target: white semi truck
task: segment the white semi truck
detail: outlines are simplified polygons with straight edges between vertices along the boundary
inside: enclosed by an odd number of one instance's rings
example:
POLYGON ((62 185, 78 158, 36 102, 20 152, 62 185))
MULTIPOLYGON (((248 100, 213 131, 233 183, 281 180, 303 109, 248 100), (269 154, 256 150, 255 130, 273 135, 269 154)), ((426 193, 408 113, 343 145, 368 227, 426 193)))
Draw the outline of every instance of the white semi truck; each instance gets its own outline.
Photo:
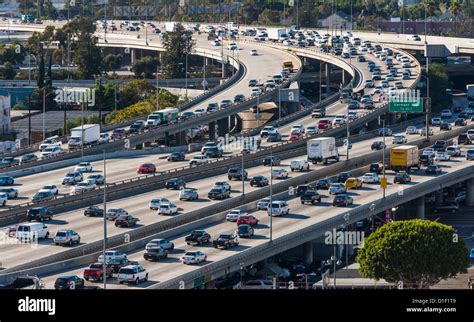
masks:
POLYGON ((270 41, 277 42, 283 42, 283 41, 288 39, 288 33, 286 29, 278 28, 268 28, 267 30, 268 38, 270 41))
POLYGON ((100 136, 100 126, 97 124, 84 124, 83 126, 79 126, 71 129, 71 135, 68 142, 68 146, 69 150, 80 149, 82 145, 85 146, 95 145, 98 141, 100 136), (82 138, 84 139, 82 144, 82 138))
POLYGON ((324 164, 328 164, 328 160, 335 160, 337 163, 339 160, 339 155, 338 150, 336 146, 335 137, 321 137, 317 138, 308 140, 307 145, 307 159, 314 164, 321 162, 324 164))

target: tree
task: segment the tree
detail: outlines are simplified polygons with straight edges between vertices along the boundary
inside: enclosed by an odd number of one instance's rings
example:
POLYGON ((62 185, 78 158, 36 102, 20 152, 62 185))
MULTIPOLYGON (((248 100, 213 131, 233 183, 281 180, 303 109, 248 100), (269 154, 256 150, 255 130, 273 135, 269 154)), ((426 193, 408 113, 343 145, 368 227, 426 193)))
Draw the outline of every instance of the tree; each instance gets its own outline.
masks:
POLYGON ((461 9, 461 4, 459 0, 451 0, 450 3, 450 5, 448 9, 449 12, 454 15, 454 28, 456 31, 457 27, 457 19, 461 9))
POLYGON ((157 67, 159 66, 159 59, 154 57, 148 56, 144 57, 135 61, 132 67, 132 69, 136 76, 140 78, 150 78, 153 74, 153 73, 157 71, 157 67))
POLYGON ((258 22, 263 25, 278 25, 280 22, 280 13, 276 10, 269 9, 267 8, 262 11, 258 18, 258 22))
POLYGON ((363 247, 359 250, 356 260, 360 265, 360 272, 363 277, 377 279, 384 279, 391 283, 402 282, 406 286, 416 288, 428 288, 443 279, 452 278, 457 274, 466 272, 469 265, 468 253, 464 241, 460 238, 456 238, 456 231, 452 227, 432 221, 415 219, 417 220, 396 221, 386 224, 379 228, 364 241, 363 247))
POLYGON ((12 63, 8 62, 6 62, 0 70, 0 78, 6 80, 12 80, 15 78, 16 74, 16 72, 12 63))
MULTIPOLYGON (((134 80, 120 85, 117 93, 118 99, 117 105, 118 109, 131 105, 137 102, 145 99, 156 92, 156 87, 151 84, 145 80, 134 80)), ((113 96, 113 91, 110 91, 113 96)))
POLYGON ((104 61, 105 67, 107 71, 116 70, 120 68, 122 64, 123 58, 123 56, 119 54, 117 55, 112 54, 108 54, 107 56, 106 54, 104 61))
POLYGON ((444 69, 444 65, 437 63, 433 63, 429 65, 429 72, 428 74, 430 86, 429 90, 432 104, 432 111, 436 112, 440 112, 444 108, 450 104, 450 96, 446 93, 446 89, 454 87, 453 85, 444 69))
POLYGON ((166 33, 163 39, 163 45, 166 51, 162 53, 162 70, 165 77, 170 78, 184 78, 186 70, 186 55, 190 55, 195 43, 192 39, 192 32, 185 29, 182 25, 178 23, 175 28, 175 31, 166 33))

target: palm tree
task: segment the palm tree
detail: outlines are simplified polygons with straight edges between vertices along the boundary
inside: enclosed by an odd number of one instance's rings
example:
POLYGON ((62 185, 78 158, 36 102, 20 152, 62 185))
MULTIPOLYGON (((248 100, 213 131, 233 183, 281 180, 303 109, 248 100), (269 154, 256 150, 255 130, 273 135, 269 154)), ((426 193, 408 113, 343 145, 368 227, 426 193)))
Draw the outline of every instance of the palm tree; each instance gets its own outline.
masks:
POLYGON ((454 15, 454 28, 456 31, 457 27, 457 18, 460 12, 461 8, 461 2, 458 0, 451 0, 450 5, 448 9, 449 12, 454 15))

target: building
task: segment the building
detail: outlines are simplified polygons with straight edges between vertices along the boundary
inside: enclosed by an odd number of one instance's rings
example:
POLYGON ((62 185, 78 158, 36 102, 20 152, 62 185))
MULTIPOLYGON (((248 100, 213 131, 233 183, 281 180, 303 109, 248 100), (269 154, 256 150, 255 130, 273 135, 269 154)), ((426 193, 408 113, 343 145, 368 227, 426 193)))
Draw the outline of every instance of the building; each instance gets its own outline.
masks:
POLYGON ((325 28, 334 29, 351 29, 351 16, 339 11, 333 14, 332 14, 324 19, 320 20, 321 24, 321 27, 325 28))
POLYGON ((4 96, 0 96, 0 116, 1 126, 0 133, 2 136, 6 134, 9 134, 11 130, 11 118, 10 114, 11 104, 11 98, 8 94, 4 96))
POLYGON ((14 17, 19 15, 20 14, 19 5, 19 1, 15 0, 0 0, 0 16, 7 17, 14 17))

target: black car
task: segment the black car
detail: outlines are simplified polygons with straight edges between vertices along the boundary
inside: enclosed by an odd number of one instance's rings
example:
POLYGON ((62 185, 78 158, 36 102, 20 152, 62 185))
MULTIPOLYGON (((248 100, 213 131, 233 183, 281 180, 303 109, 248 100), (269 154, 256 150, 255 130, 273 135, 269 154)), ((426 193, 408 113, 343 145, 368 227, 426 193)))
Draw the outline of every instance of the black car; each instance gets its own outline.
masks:
POLYGON ((174 179, 170 179, 165 182, 165 188, 168 189, 179 190, 186 187, 186 184, 184 180, 179 178, 172 178, 174 179))
POLYGON ((210 234, 203 230, 195 230, 185 237, 185 242, 189 245, 203 245, 201 244, 206 243, 210 242, 211 238, 210 234))
POLYGON ((267 186, 269 183, 267 178, 263 176, 255 176, 250 180, 250 184, 252 187, 255 186, 260 187, 267 186))
POLYGON ((42 221, 47 220, 45 219, 52 220, 53 215, 51 211, 47 208, 43 207, 36 207, 28 209, 27 214, 27 219, 30 223, 33 220, 42 221))
POLYGON ((211 189, 208 193, 208 198, 211 199, 225 199, 230 197, 230 191, 221 186, 219 186, 211 189))
POLYGON ((22 164, 25 163, 34 162, 38 160, 38 158, 35 154, 31 153, 23 155, 20 159, 20 161, 22 164))
POLYGON ((115 220, 115 226, 118 227, 131 227, 135 225, 139 220, 139 219, 130 215, 119 215, 115 220))
POLYGON ((315 190, 320 189, 316 186, 318 185, 310 184, 305 184, 301 185, 298 185, 296 189, 296 196, 298 197, 303 195, 309 190, 315 190))
POLYGON ((273 165, 273 166, 280 165, 281 161, 281 159, 277 156, 268 156, 264 158, 262 162, 264 166, 268 166, 273 165))
POLYGON ((383 172, 383 166, 381 164, 377 163, 371 163, 369 167, 369 172, 373 173, 380 174, 383 172))
POLYGON ((431 164, 433 165, 430 165, 426 168, 425 173, 429 175, 433 174, 436 175, 441 173, 442 171, 440 166, 435 164, 431 164))
POLYGON ((467 123, 466 119, 462 118, 458 118, 454 121, 454 125, 457 126, 466 126, 467 124, 467 123))
POLYGON ((120 269, 121 268, 130 265, 138 265, 139 263, 135 261, 130 261, 129 259, 125 258, 115 258, 109 260, 108 265, 109 266, 112 268, 113 273, 118 273, 120 269))
POLYGON ((249 238, 253 236, 254 234, 254 229, 249 225, 243 224, 245 225, 239 225, 236 232, 239 237, 245 238, 249 238))
POLYGON ((433 149, 436 151, 445 151, 448 146, 453 145, 453 144, 452 140, 437 140, 433 146, 433 149))
POLYGON ((158 248, 152 248, 146 249, 145 253, 144 254, 144 259, 152 261, 157 260, 168 257, 168 251, 160 247, 156 247, 158 248))
POLYGON ((409 183, 411 182, 411 178, 409 174, 405 173, 397 173, 394 178, 394 183, 398 183, 403 184, 409 183))
POLYGON ((225 249, 233 246, 237 246, 239 245, 239 241, 237 235, 229 234, 221 234, 217 239, 213 240, 213 246, 216 248, 223 248, 225 249))
POLYGON ((346 180, 352 177, 355 177, 349 172, 341 172, 337 177, 337 178, 336 182, 339 183, 345 183, 346 180))
POLYGON ((466 133, 464 133, 459 135, 457 140, 458 142, 458 144, 471 144, 471 141, 469 137, 466 133))
POLYGON ((245 101, 245 96, 242 94, 238 94, 234 96, 234 103, 242 102, 245 101))
POLYGON ((212 148, 207 148, 204 153, 204 156, 211 158, 218 158, 222 157, 223 153, 222 150, 217 147, 210 147, 212 148))
POLYGON ((313 190, 307 190, 304 194, 300 196, 301 205, 302 204, 310 203, 314 205, 317 202, 321 203, 321 196, 317 191, 313 190))
POLYGON ((84 279, 79 277, 76 275, 70 275, 66 276, 62 276, 57 278, 54 284, 54 288, 57 290, 70 289, 79 289, 84 287, 84 279))
POLYGON ((235 179, 240 180, 242 180, 242 174, 244 178, 244 180, 247 180, 248 175, 247 171, 239 167, 233 167, 235 168, 230 168, 228 171, 228 179, 231 180, 235 179))
POLYGON ((469 114, 465 112, 462 112, 458 114, 458 118, 469 119, 470 117, 470 115, 469 114))
POLYGON ((34 196, 33 194, 32 201, 34 203, 36 203, 44 201, 54 200, 56 197, 51 191, 39 191, 41 192, 37 192, 34 196))
POLYGON ((428 165, 434 164, 434 155, 420 155, 419 159, 421 164, 425 166, 430 166, 428 165))
POLYGON ((441 130, 451 130, 452 128, 450 123, 448 122, 443 122, 442 124, 441 122, 440 129, 441 130))
POLYGON ((173 152, 168 156, 167 160, 171 162, 180 161, 184 161, 185 159, 185 154, 182 152, 173 152))
POLYGON ((131 125, 128 131, 128 133, 139 133, 143 131, 145 127, 143 123, 142 122, 138 122, 131 125))
POLYGON ((380 150, 384 148, 385 146, 384 142, 382 141, 376 141, 374 142, 373 142, 371 146, 371 150, 380 150))
POLYGON ((218 103, 209 103, 206 109, 207 112, 211 112, 216 111, 220 108, 219 107, 218 103))
POLYGON ((282 137, 282 135, 278 132, 270 132, 267 136, 267 142, 277 142, 281 141, 282 137))
POLYGON ((84 216, 103 216, 104 211, 103 210, 103 209, 96 206, 90 206, 86 208, 85 208, 84 212, 84 216))
POLYGON ((317 181, 316 185, 317 189, 324 190, 328 190, 332 183, 333 183, 331 179, 327 178, 324 178, 317 181))

